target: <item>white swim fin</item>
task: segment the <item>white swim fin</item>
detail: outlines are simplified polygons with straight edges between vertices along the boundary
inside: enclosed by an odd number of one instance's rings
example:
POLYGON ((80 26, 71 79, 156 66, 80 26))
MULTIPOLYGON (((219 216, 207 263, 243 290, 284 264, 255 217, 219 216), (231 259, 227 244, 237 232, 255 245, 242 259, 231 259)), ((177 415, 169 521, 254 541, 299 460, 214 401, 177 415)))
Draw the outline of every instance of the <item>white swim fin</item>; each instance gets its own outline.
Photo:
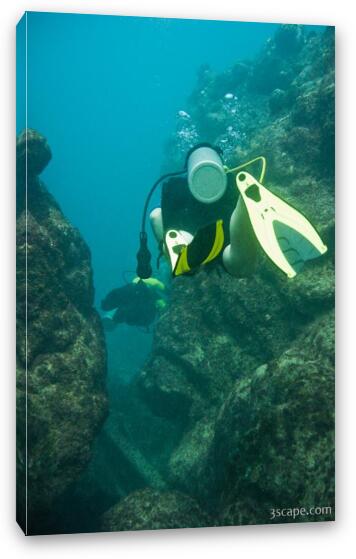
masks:
POLYGON ((165 244, 168 254, 171 265, 172 271, 174 271, 179 257, 183 249, 192 241, 193 237, 190 233, 182 230, 177 230, 171 229, 166 232, 165 237, 165 244))
POLYGON ((293 278, 306 261, 317 257, 327 252, 327 247, 323 242, 312 224, 298 211, 266 188, 250 174, 246 172, 239 172, 236 177, 236 184, 246 206, 253 229, 259 243, 267 255, 289 278, 293 278))

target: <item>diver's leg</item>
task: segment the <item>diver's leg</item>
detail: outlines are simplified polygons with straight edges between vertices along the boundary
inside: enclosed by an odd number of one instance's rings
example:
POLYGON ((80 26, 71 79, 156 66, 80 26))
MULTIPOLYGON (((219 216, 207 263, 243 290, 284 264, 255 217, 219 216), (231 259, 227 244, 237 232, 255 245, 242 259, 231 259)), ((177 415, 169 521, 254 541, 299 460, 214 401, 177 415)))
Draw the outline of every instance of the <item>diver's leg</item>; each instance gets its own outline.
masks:
POLYGON ((245 204, 240 195, 235 209, 230 220, 230 244, 224 249, 223 256, 223 263, 225 268, 228 273, 236 277, 243 277, 251 275, 255 270, 257 259, 257 240, 253 230, 245 204))
POLYGON ((164 232, 163 225, 162 212, 161 208, 158 207, 151 211, 150 216, 150 221, 153 232, 158 243, 162 242, 164 238, 164 232))

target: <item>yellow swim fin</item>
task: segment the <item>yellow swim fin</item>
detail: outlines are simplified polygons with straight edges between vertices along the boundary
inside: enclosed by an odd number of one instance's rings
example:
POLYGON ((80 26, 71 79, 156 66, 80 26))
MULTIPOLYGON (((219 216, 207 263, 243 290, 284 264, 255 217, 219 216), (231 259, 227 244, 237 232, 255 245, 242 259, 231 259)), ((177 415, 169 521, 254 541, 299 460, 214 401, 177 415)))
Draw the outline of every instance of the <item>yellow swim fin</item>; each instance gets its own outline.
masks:
POLYGON ((236 177, 236 184, 246 206, 253 229, 259 243, 267 255, 289 278, 293 278, 306 261, 317 257, 326 252, 327 248, 310 222, 299 212, 267 189, 250 174, 246 172, 239 172, 236 177))

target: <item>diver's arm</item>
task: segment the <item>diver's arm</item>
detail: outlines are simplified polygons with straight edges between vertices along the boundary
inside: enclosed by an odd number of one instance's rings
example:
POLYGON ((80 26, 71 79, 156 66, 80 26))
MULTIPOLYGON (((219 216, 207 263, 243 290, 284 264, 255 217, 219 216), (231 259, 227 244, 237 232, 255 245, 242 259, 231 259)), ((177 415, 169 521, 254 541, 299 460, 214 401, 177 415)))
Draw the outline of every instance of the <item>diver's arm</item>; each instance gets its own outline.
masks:
POLYGON ((236 277, 243 277, 251 275, 255 270, 257 258, 257 240, 253 230, 245 204, 240 195, 235 209, 232 214, 230 220, 230 244, 224 249, 223 256, 223 263, 225 268, 228 273, 236 277))

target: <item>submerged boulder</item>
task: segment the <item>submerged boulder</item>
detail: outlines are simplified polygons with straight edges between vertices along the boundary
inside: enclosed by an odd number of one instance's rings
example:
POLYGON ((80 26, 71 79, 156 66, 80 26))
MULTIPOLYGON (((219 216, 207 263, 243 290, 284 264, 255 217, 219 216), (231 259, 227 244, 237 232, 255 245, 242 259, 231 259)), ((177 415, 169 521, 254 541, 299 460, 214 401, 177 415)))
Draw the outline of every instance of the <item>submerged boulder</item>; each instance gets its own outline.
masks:
MULTIPOLYGON (((220 524, 253 524, 270 522, 270 509, 294 507, 331 507, 327 515, 306 516, 297 519, 307 521, 333 520, 334 513, 334 314, 329 312, 319 318, 276 360, 262 366, 237 383, 221 409, 217 420, 214 440, 209 458, 215 466, 215 484, 219 491, 219 507, 221 511, 220 524)), ((294 521, 290 516, 278 521, 294 521)))
POLYGON ((107 402, 105 386, 106 350, 99 316, 93 306, 94 291, 89 249, 78 231, 64 217, 58 205, 37 176, 51 156, 47 141, 35 131, 30 131, 28 145, 27 183, 23 168, 26 157, 23 131, 18 140, 18 170, 17 179, 18 201, 17 234, 17 383, 18 521, 24 528, 26 512, 26 480, 28 489, 27 493, 28 533, 41 533, 52 504, 81 473, 90 459, 93 441, 106 416, 107 402), (23 202, 23 196, 27 186, 27 213, 23 202))
POLYGON ((45 137, 35 130, 33 129, 27 128, 18 135, 16 142, 16 167, 18 180, 17 185, 20 188, 25 186, 25 177, 27 172, 28 177, 33 178, 40 174, 48 164, 52 157, 51 149, 45 137))
POLYGON ((298 312, 295 316, 295 323, 288 323, 288 313, 277 287, 259 276, 239 280, 224 273, 220 275, 216 268, 209 271, 203 269, 195 275, 175 279, 171 294, 171 302, 168 310, 161 318, 156 328, 152 355, 143 369, 137 381, 143 398, 157 415, 170 418, 184 430, 188 429, 212 410, 221 404, 233 382, 247 370, 265 362, 287 347, 299 327, 298 312))
POLYGON ((209 503, 213 501, 216 494, 215 488, 211 483, 212 477, 209 468, 211 465, 209 458, 209 454, 214 437, 216 417, 214 413, 210 413, 195 424, 191 430, 184 434, 181 440, 170 456, 168 467, 168 475, 170 485, 180 490, 199 498, 209 508, 209 503))
POLYGON ((179 492, 159 492, 149 488, 132 493, 104 514, 102 520, 102 531, 109 531, 140 530, 153 530, 179 528, 192 528, 210 526, 212 525, 208 515, 202 511, 197 503, 191 498, 179 492))
POLYGON ((278 29, 274 37, 274 43, 276 51, 280 53, 282 56, 287 57, 295 54, 299 52, 305 42, 304 29, 302 25, 290 24, 282 24, 278 29))

